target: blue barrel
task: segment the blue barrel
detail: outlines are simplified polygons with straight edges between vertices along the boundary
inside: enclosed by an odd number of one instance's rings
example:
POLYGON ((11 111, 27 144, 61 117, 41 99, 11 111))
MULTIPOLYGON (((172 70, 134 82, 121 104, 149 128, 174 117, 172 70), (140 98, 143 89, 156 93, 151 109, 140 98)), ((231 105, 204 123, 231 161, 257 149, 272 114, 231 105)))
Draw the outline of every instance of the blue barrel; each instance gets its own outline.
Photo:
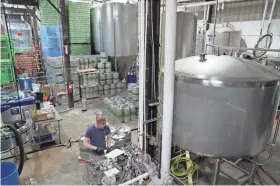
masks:
POLYGON ((29 77, 25 77, 27 78, 19 78, 20 91, 21 89, 22 91, 26 89, 28 89, 32 90, 32 79, 29 77))
POLYGON ((20 184, 18 170, 17 164, 12 162, 1 162, 1 185, 18 185, 20 184))

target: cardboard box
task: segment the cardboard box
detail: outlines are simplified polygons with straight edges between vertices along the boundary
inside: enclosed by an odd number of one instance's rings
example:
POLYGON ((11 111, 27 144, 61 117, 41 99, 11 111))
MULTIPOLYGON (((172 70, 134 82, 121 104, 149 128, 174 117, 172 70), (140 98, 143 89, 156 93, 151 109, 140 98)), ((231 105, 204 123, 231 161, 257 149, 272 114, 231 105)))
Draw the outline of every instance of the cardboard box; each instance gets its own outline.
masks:
POLYGON ((45 85, 43 86, 44 96, 45 96, 49 97, 51 94, 51 86, 49 85, 45 85))
POLYGON ((41 121, 53 119, 55 118, 55 112, 49 108, 45 109, 47 108, 43 108, 39 110, 37 110, 37 115, 35 117, 35 121, 41 121))

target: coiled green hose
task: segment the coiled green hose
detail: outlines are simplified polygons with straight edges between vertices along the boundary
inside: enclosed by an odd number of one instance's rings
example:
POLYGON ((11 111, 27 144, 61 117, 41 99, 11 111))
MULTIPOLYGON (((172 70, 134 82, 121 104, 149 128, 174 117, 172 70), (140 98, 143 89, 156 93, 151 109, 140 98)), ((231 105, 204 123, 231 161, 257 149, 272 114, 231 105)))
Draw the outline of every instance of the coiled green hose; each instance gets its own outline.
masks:
POLYGON ((193 175, 196 171, 196 177, 195 181, 192 182, 192 184, 197 182, 198 178, 198 170, 197 172, 198 167, 191 159, 186 157, 185 154, 184 154, 177 156, 172 159, 171 162, 171 173, 179 179, 187 184, 188 184, 188 175, 193 176, 193 175), (183 170, 180 170, 179 165, 182 163, 186 163, 187 169, 183 170), (188 165, 189 163, 189 167, 188 165))

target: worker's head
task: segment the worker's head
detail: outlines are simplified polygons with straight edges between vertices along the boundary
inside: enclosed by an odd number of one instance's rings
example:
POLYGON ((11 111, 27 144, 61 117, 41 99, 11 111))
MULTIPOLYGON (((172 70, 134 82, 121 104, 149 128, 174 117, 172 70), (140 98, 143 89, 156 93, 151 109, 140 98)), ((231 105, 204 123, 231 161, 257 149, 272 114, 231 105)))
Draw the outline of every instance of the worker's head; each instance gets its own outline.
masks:
POLYGON ((106 124, 106 120, 104 116, 96 116, 96 127, 101 129, 105 127, 106 124))

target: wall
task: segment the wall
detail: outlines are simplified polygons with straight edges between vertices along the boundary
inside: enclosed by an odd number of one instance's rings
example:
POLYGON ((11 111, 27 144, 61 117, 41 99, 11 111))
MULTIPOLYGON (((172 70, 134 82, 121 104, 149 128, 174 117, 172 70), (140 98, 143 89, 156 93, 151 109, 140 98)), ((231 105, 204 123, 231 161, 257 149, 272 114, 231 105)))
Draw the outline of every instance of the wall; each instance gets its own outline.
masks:
MULTIPOLYGON (((258 39, 259 39, 261 26, 261 21, 245 21, 243 22, 231 22, 231 23, 236 29, 241 30, 242 34, 242 37, 247 45, 247 47, 253 48, 255 45, 258 39)), ((271 49, 280 49, 280 19, 274 19, 273 21, 272 19, 270 30, 268 33, 272 33, 273 35, 273 39, 271 47, 271 49)), ((265 21, 265 24, 263 30, 263 35, 267 33, 267 29, 268 21, 265 21)), ((276 57, 277 53, 273 52, 269 52, 268 54, 272 54, 271 55, 276 57)))
MULTIPOLYGON (((263 15, 265 4, 265 0, 246 0, 242 2, 226 3, 224 6, 224 10, 219 12, 217 16, 217 23, 222 22, 228 21, 231 22, 244 21, 248 21, 261 20, 263 15)), ((280 1, 278 0, 277 0, 273 16, 273 19, 280 19, 280 1)), ((269 0, 267 11, 267 14, 265 19, 269 19, 269 17, 271 10, 273 0, 269 0)), ((211 18, 212 18, 212 22, 214 22, 214 12, 211 18)))
MULTIPOLYGON (((217 26, 222 26, 218 23, 223 23, 228 22, 234 26, 237 30, 241 30, 242 34, 242 38, 245 42, 248 47, 253 48, 260 36, 261 22, 265 4, 265 0, 247 0, 243 2, 226 3, 223 11, 218 12, 217 17, 217 26)), ((273 33, 273 39, 271 49, 280 49, 280 1, 277 0, 269 33, 273 33)), ((268 21, 271 9, 272 4, 272 0, 270 0, 268 4, 266 19, 263 30, 264 35, 267 31, 268 21)), ((203 7, 199 7, 197 13, 199 21, 198 22, 198 32, 203 25, 203 7)), ((202 35, 198 34, 197 39, 197 46, 201 41, 202 35)), ((210 27, 213 27, 214 17, 214 12, 211 18, 211 22, 210 27)), ((268 54, 273 56, 277 56, 277 53, 273 52, 269 52, 268 54)), ((194 8, 189 11, 195 12, 194 8)), ((197 50, 196 54, 202 51, 197 50)))

